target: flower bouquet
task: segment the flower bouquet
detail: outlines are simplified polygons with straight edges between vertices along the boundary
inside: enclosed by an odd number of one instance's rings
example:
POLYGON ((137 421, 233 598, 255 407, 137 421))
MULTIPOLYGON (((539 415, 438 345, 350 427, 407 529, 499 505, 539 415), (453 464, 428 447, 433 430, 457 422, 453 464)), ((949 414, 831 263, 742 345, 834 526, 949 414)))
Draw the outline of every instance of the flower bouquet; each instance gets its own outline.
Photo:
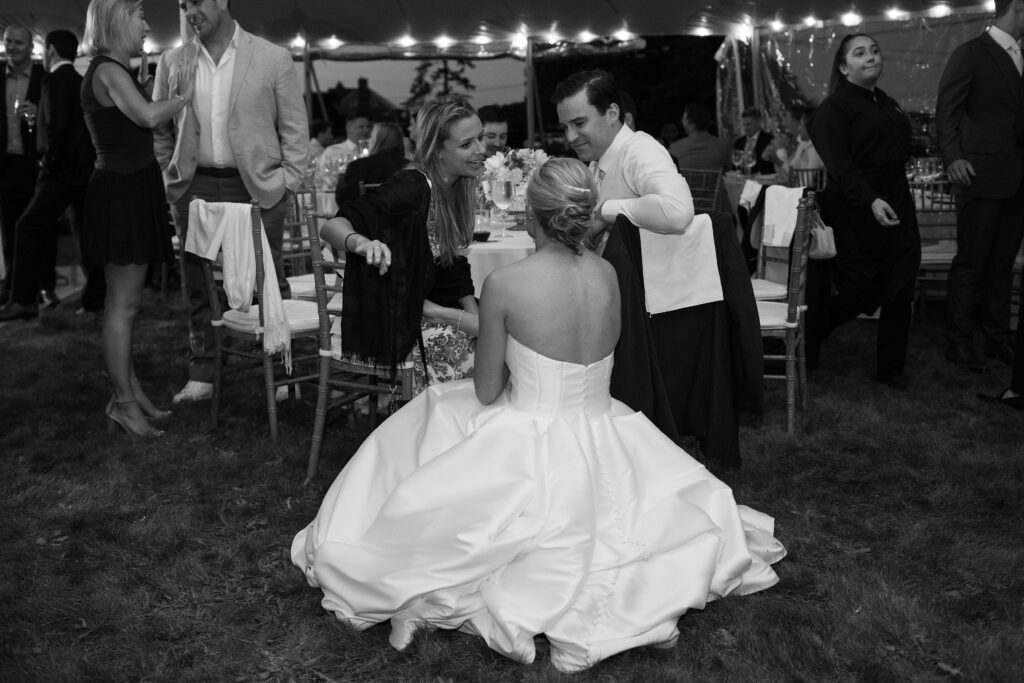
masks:
POLYGON ((543 150, 525 149, 511 150, 507 153, 497 152, 492 156, 485 160, 484 171, 480 179, 478 202, 482 208, 488 208, 494 205, 492 196, 493 184, 495 180, 511 180, 514 187, 513 199, 509 210, 513 212, 525 212, 525 193, 532 172, 549 158, 543 150))

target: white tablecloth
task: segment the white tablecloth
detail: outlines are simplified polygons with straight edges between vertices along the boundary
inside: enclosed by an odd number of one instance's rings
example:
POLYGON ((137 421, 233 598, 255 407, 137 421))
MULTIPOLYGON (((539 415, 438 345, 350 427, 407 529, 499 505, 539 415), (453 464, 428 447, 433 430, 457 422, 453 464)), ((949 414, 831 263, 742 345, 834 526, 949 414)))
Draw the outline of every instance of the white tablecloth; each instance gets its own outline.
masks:
POLYGON ((534 241, 525 230, 509 231, 505 240, 497 240, 500 229, 492 232, 491 241, 485 243, 475 242, 470 246, 467 255, 470 264, 472 277, 474 283, 476 297, 480 296, 484 281, 489 274, 497 269, 523 259, 533 253, 535 249, 534 241))

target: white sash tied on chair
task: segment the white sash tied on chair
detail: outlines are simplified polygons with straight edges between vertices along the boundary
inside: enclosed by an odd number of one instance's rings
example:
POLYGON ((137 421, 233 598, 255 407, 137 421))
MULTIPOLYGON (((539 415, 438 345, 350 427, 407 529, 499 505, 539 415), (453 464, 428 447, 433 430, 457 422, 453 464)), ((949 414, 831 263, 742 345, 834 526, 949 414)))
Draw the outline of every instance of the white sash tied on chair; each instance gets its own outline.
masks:
MULTIPOLYGON (((201 199, 193 199, 189 206, 189 227, 185 247, 186 251, 210 260, 216 259, 218 251, 223 251, 224 287, 229 306, 234 310, 245 312, 249 310, 256 281, 255 251, 251 234, 251 208, 249 204, 221 202, 207 202, 201 199)), ((286 316, 271 252, 266 235, 261 226, 263 261, 265 274, 263 295, 264 317, 263 341, 264 349, 268 354, 281 353, 286 370, 290 374, 292 369, 290 341, 291 333, 286 316)), ((253 333, 260 334, 260 329, 253 329, 253 333)))

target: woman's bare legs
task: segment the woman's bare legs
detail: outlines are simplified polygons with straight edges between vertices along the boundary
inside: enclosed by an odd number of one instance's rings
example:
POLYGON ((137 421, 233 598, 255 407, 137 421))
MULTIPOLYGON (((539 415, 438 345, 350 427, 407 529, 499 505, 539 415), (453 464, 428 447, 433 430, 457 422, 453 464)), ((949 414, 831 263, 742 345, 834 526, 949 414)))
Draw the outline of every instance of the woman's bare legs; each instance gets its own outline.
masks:
POLYGON ((114 390, 113 402, 108 410, 108 415, 128 432, 138 435, 153 435, 160 433, 149 424, 137 401, 133 384, 137 386, 132 359, 132 341, 133 325, 141 303, 143 286, 148 266, 144 264, 117 265, 108 263, 105 267, 107 290, 103 328, 103 343, 106 365, 114 390))

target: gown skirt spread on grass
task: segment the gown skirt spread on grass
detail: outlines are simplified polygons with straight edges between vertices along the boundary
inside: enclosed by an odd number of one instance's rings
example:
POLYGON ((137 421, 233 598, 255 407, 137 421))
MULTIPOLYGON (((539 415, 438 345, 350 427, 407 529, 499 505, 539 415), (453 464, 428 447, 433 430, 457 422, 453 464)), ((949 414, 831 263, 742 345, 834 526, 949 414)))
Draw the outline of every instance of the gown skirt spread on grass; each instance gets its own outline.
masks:
MULTIPOLYGON (((171 262, 174 255, 166 196, 161 171, 154 155, 152 130, 137 125, 115 106, 104 107, 95 97, 92 86, 95 70, 101 64, 109 62, 125 68, 114 60, 101 55, 94 57, 83 79, 82 100, 83 111, 97 155, 96 166, 88 184, 85 205, 83 260, 90 265, 102 266, 107 263, 119 265, 171 262)), ((132 77, 137 89, 148 102, 150 97, 132 77)))
POLYGON ((472 379, 433 385, 382 424, 365 441, 331 486, 314 521, 295 536, 290 554, 311 585, 324 590, 323 607, 359 630, 390 619, 392 645, 402 650, 420 628, 449 628, 481 636, 492 649, 523 663, 534 661, 534 635, 545 634, 551 645, 551 662, 561 671, 577 671, 624 650, 643 645, 673 645, 678 637, 677 620, 685 612, 731 593, 747 594, 773 586, 779 580, 770 566, 786 554, 773 535, 773 518, 735 503, 731 490, 655 428, 642 413, 635 413, 609 395, 612 355, 586 366, 549 359, 510 338, 505 358, 511 373, 510 387, 491 406, 478 403, 472 379))

